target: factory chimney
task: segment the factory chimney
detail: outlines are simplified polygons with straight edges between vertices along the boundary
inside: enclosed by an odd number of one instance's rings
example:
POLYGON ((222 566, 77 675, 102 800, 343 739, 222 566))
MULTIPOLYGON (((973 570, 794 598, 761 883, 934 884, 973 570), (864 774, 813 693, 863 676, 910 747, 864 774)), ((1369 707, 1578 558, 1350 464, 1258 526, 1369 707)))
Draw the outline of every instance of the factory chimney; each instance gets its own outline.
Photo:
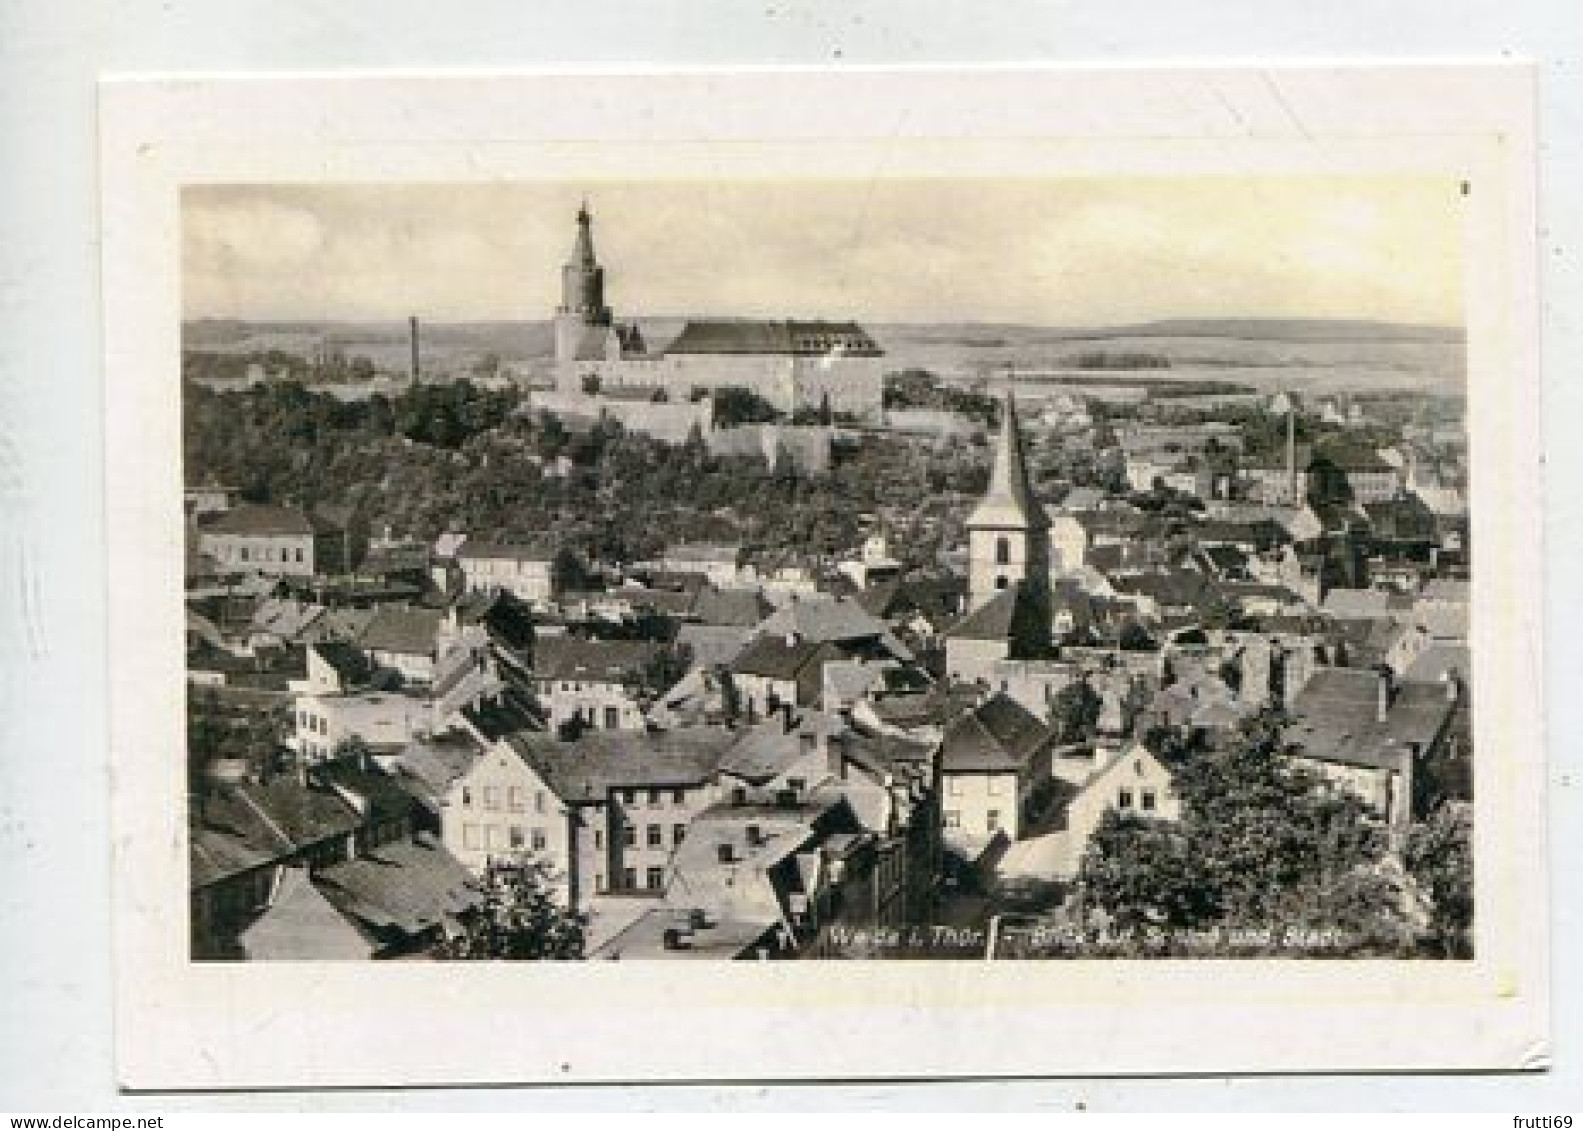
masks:
POLYGON ((409 320, 409 341, 410 351, 409 374, 411 381, 415 386, 421 379, 420 363, 420 350, 419 321, 416 315, 410 315, 409 320))

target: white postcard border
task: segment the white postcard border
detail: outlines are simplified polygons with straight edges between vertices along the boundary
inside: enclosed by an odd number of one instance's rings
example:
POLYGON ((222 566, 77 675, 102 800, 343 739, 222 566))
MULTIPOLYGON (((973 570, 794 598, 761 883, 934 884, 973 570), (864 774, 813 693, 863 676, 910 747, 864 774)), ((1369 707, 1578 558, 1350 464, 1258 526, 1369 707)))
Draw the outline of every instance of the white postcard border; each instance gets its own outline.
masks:
POLYGON ((818 1079, 1541 1067, 1549 1056, 1542 698, 1541 503, 1531 77, 1522 66, 1415 67, 846 69, 172 79, 107 83, 102 102, 112 760, 118 1079, 130 1088, 317 1086, 600 1080, 818 1079), (1471 184, 1467 254, 1477 750, 1478 959, 1469 963, 1192 962, 615 964, 445 967, 418 964, 201 965, 187 962, 182 726, 180 418, 174 377, 180 325, 177 195, 181 183, 784 176, 1024 175, 1428 171, 1460 172, 1471 184))

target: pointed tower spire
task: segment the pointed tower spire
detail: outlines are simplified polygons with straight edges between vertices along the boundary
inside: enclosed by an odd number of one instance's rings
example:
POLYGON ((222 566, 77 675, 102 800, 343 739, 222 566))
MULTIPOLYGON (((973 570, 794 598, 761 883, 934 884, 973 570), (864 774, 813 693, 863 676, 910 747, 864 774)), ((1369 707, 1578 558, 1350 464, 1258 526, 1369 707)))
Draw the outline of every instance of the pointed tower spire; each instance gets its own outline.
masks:
POLYGON ((985 495, 966 522, 969 527, 1023 530, 1046 529, 1049 524, 1048 516, 1033 494, 1028 478, 1019 421, 1014 396, 1008 387, 1004 401, 1001 430, 997 440, 989 485, 985 495))
POLYGON ((596 260, 591 233, 591 216, 588 210, 587 200, 584 196, 576 216, 577 232, 573 251, 569 264, 585 269, 595 268, 596 260))

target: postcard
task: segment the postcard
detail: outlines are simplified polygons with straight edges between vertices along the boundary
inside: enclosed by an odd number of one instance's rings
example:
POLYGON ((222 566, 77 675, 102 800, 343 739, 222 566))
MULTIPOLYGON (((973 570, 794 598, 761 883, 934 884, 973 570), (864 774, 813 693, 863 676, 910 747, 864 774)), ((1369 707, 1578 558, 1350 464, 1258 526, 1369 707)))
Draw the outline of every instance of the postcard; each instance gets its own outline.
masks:
POLYGON ((118 1055, 126 1088, 1542 1068, 1548 1061, 1533 109, 1523 66, 794 69, 113 79, 102 87, 118 1055))

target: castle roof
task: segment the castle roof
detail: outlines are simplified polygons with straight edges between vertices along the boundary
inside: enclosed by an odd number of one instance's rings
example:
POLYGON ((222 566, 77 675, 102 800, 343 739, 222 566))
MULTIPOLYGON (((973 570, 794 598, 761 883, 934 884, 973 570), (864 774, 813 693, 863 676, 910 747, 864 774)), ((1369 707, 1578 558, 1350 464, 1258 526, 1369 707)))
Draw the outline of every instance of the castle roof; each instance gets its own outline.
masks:
POLYGON ((1048 529, 1048 516, 1034 496, 1029 483, 1014 398, 1008 389, 1005 400, 1001 432, 997 441, 988 491, 966 521, 969 528, 1013 529, 1048 529))
POLYGON ((880 356, 884 352, 858 323, 796 320, 701 319, 689 321, 666 349, 666 354, 747 354, 880 356))

